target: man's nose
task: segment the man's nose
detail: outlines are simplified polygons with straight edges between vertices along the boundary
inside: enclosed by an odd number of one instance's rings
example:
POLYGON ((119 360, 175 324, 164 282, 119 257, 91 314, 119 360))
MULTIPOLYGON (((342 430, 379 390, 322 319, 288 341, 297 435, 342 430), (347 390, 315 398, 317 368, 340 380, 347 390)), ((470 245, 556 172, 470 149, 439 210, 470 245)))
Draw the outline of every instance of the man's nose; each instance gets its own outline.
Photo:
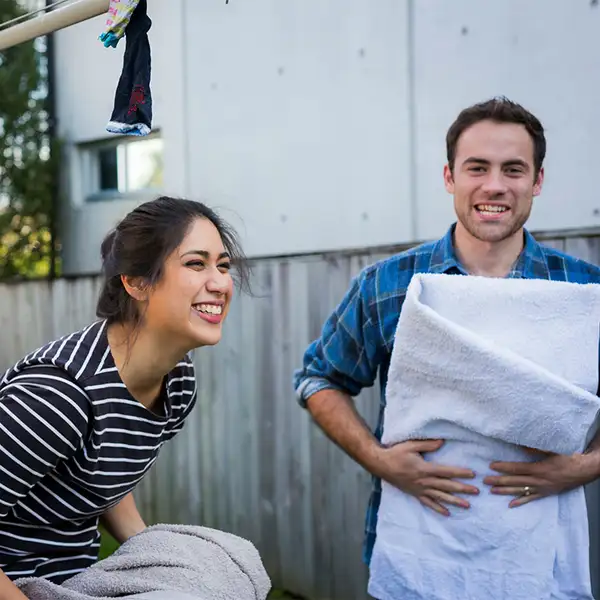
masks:
POLYGON ((490 171, 482 188, 485 191, 490 194, 502 194, 507 191, 507 187, 502 173, 498 171, 490 171))

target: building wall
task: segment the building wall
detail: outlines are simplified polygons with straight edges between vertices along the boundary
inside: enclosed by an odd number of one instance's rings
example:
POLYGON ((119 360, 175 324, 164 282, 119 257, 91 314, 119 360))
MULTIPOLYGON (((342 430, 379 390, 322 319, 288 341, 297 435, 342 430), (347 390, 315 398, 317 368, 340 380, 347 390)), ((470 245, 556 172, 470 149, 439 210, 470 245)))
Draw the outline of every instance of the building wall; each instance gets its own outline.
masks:
MULTIPOLYGON (((599 7, 588 1, 537 0, 484 3, 474 0, 416 2, 412 0, 309 0, 200 3, 196 0, 151 1, 155 124, 165 139, 165 191, 206 200, 239 227, 248 253, 256 257, 408 243, 441 235, 453 217, 452 203, 442 184, 446 129, 462 107, 493 95, 505 94, 532 109, 546 125, 549 148, 545 192, 536 202, 530 225, 535 231, 600 226, 600 202, 596 190, 594 159, 598 155, 600 86, 593 75, 600 69, 599 7)), ((102 17, 57 33, 59 123, 62 134, 72 143, 101 138, 110 113, 125 42, 116 50, 105 49, 96 39, 104 24, 102 17)), ((64 223, 65 269, 70 272, 98 269, 97 245, 105 229, 131 207, 121 199, 107 200, 91 209, 82 196, 76 152, 72 145, 65 162, 70 171, 64 223)))

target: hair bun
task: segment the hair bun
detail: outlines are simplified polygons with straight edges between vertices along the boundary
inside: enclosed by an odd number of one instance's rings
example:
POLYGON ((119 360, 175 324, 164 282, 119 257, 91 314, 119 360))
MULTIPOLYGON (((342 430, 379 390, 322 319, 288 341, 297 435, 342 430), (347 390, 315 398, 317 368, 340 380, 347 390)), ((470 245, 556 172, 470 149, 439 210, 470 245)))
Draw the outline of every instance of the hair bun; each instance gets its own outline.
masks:
POLYGON ((107 234, 102 242, 100 251, 101 255, 103 272, 109 276, 114 275, 113 271, 114 267, 114 253, 117 234, 117 230, 113 229, 107 234))

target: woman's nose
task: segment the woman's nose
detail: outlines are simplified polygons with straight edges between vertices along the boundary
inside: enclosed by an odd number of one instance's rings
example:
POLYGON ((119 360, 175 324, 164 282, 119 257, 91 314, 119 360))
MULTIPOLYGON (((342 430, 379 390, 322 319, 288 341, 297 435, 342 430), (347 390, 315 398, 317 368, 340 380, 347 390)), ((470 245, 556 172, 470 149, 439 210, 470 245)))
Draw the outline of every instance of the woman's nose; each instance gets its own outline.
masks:
POLYGON ((229 277, 219 272, 215 273, 208 280, 206 286, 208 291, 215 293, 222 294, 226 292, 228 288, 229 284, 229 277))

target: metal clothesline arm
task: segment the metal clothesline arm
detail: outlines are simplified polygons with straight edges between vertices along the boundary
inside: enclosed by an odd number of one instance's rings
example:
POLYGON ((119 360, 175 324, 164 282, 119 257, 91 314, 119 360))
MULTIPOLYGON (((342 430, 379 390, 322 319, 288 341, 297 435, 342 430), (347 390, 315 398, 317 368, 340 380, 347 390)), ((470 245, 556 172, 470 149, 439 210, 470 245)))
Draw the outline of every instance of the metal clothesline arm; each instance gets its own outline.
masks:
POLYGON ((103 14, 108 11, 110 0, 79 0, 71 4, 54 10, 0 31, 0 51, 36 38, 76 24, 103 14))

